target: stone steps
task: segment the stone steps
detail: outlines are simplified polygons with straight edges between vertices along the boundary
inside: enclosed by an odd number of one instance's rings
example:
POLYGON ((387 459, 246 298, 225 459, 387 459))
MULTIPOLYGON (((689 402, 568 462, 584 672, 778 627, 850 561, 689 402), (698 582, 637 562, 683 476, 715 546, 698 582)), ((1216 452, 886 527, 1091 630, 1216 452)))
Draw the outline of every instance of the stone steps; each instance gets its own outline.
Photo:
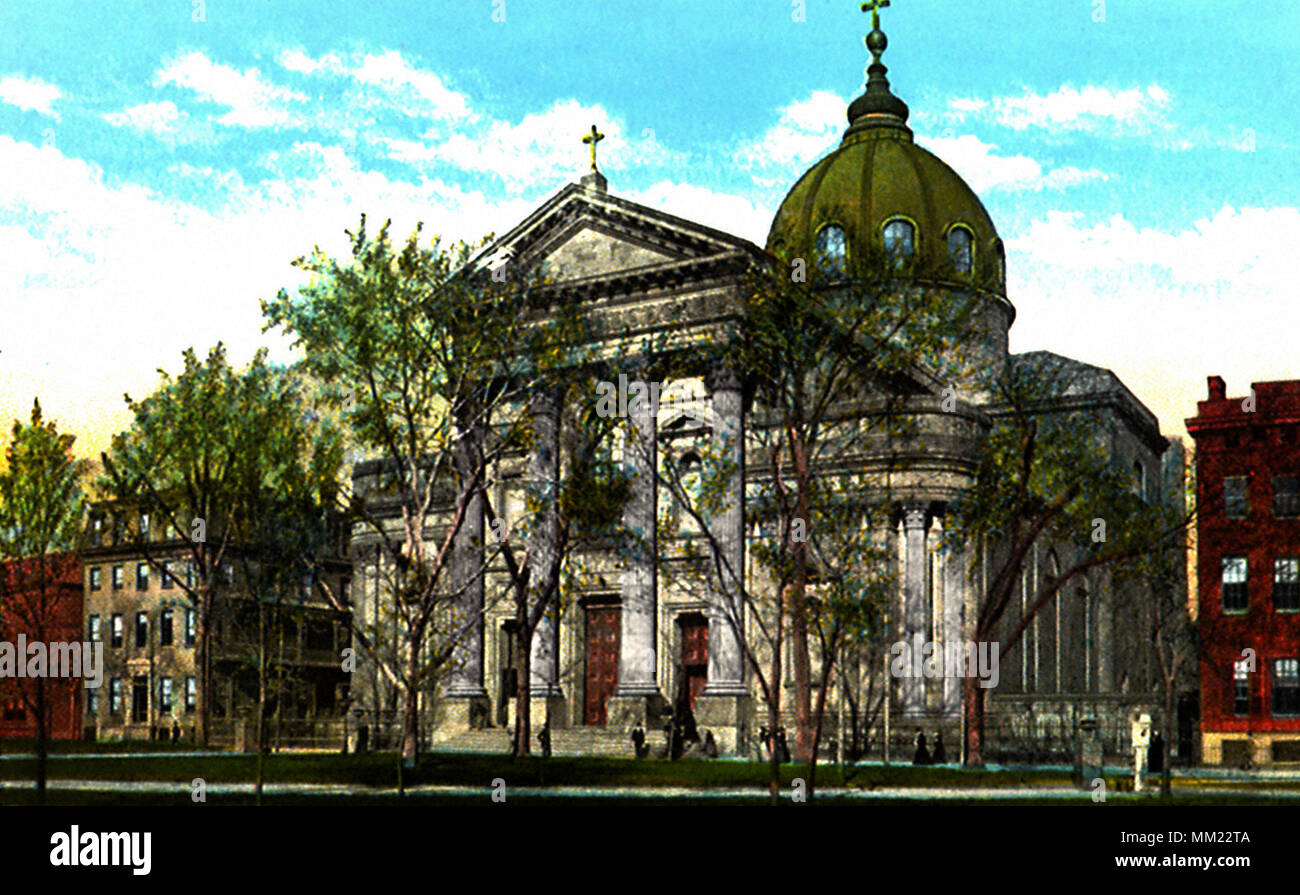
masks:
MULTIPOLYGON (((553 729, 551 737, 553 755, 595 755, 617 757, 633 757, 633 747, 629 737, 622 732, 594 727, 553 729)), ((437 750, 495 754, 509 754, 511 731, 502 727, 458 733, 436 744, 437 750)), ((647 741, 652 751, 663 748, 665 738, 662 731, 647 731, 647 741)), ((532 748, 534 752, 539 751, 534 728, 532 748)))

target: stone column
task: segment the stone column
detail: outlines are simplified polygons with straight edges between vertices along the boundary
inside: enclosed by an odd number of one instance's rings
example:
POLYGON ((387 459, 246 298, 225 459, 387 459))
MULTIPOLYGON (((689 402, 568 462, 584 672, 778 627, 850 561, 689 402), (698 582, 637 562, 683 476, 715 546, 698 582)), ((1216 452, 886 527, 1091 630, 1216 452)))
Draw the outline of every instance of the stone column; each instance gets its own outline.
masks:
POLYGON ((657 402, 636 401, 630 409, 625 431, 624 468, 631 475, 629 499, 623 510, 622 523, 627 533, 625 537, 624 569, 621 574, 620 646, 618 684, 615 696, 607 706, 607 719, 611 726, 630 726, 647 721, 647 712, 657 712, 663 704, 657 683, 657 402))
MULTIPOLYGON (((903 636, 913 651, 919 650, 925 642, 927 622, 926 528, 928 515, 924 503, 910 500, 904 507, 905 556, 903 636)), ((903 709, 905 714, 912 715, 923 714, 925 707, 925 678, 909 676, 903 679, 903 709)))
MULTIPOLYGON (((454 654, 454 669, 445 695, 452 701, 447 708, 456 727, 482 727, 488 719, 489 701, 483 678, 484 611, 484 508, 481 494, 475 493, 467 503, 463 521, 454 538, 450 572, 451 585, 459 596, 455 621, 466 628, 454 654)), ((479 421, 465 421, 454 449, 453 459, 458 487, 462 488, 475 475, 482 460, 483 426, 479 421)))
MULTIPOLYGON (((533 513, 533 522, 529 535, 528 555, 532 573, 529 596, 530 610, 538 605, 549 583, 547 579, 558 548, 559 524, 558 510, 559 488, 559 440, 560 394, 551 388, 540 388, 531 395, 529 410, 534 430, 534 444, 527 463, 528 512, 533 513)), ((531 710, 535 721, 543 720, 549 700, 553 727, 565 723, 562 694, 558 679, 558 592, 551 595, 548 609, 534 631, 530 659, 531 710), (540 706, 536 697, 543 697, 540 706)))
MULTIPOLYGON (((967 589, 966 564, 966 551, 950 545, 943 553, 943 601, 942 605, 943 637, 945 644, 965 645, 965 638, 963 612, 967 589)), ((959 714, 963 682, 962 677, 946 676, 944 681, 943 698, 943 710, 946 715, 954 716, 959 714)))
POLYGON ((704 692, 709 695, 749 695, 744 682, 744 658, 741 643, 744 621, 743 585, 744 577, 744 426, 743 388, 738 377, 726 370, 717 370, 709 378, 715 447, 722 461, 732 466, 727 489, 726 506, 708 520, 721 557, 722 579, 714 592, 710 610, 708 651, 708 678, 704 692))
POLYGON ((744 491, 745 469, 744 440, 744 392, 741 380, 729 370, 717 367, 707 378, 714 443, 720 458, 731 466, 725 507, 707 520, 718 549, 722 580, 715 583, 709 606, 708 659, 707 682, 695 705, 698 725, 712 729, 721 748, 729 752, 736 751, 742 738, 742 730, 749 722, 749 695, 745 680, 745 660, 741 639, 745 622, 743 587, 745 571, 744 491))

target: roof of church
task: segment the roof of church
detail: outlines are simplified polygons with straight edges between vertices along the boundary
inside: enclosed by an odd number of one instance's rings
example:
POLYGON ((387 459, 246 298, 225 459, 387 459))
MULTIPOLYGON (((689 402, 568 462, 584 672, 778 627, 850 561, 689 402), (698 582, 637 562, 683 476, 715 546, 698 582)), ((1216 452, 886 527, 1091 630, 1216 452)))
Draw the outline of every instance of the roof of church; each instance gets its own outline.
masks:
POLYGON ((864 93, 848 107, 849 126, 839 147, 807 171, 789 192, 776 215, 768 237, 768 250, 791 257, 812 255, 819 231, 833 224, 845 230, 850 268, 855 257, 868 258, 883 251, 883 228, 889 221, 900 218, 914 225, 917 265, 929 277, 953 278, 959 286, 973 284, 1005 296, 1004 250, 992 220, 978 196, 949 165, 916 144, 908 124, 908 106, 892 93, 881 58, 888 39, 877 26, 865 41, 873 56, 864 93), (973 236, 973 273, 961 275, 950 259, 948 232, 961 225, 973 236))
POLYGON ((1110 406, 1127 419, 1134 431, 1158 453, 1162 453, 1169 442, 1160 434, 1158 419, 1128 388, 1116 374, 1110 370, 1048 351, 1041 350, 1009 356, 1010 363, 1017 368, 1034 372, 1052 394, 1049 409, 1063 411, 1110 406))

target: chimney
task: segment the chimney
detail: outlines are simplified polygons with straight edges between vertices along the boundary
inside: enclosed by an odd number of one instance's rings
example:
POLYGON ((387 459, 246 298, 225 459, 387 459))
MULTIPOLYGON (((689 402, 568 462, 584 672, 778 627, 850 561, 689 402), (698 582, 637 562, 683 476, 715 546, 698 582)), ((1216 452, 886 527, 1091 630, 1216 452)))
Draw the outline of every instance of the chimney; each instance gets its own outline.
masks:
POLYGON ((1223 377, 1217 376, 1208 377, 1208 393, 1210 401, 1221 401, 1226 399, 1226 385, 1223 377))

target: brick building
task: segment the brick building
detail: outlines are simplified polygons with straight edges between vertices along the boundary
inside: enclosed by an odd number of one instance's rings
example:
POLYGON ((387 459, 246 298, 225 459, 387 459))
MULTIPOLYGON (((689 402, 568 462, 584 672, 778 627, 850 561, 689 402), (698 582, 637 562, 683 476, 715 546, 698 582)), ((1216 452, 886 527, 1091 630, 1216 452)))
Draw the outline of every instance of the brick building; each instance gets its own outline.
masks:
POLYGON ((1228 398, 1224 380, 1216 375, 1208 379, 1208 400, 1198 403, 1198 415, 1186 424, 1196 444, 1196 471, 1199 509, 1197 558, 1202 691, 1201 726, 1204 761, 1234 765, 1300 762, 1300 418, 1300 381, 1255 382, 1249 395, 1228 398))
MULTIPOLYGON (((0 566, 0 640, 17 644, 21 635, 27 643, 74 643, 82 640, 82 602, 80 557, 66 553, 45 557, 9 561, 0 566)), ((81 736, 82 676, 44 677, 48 737, 54 739, 74 739, 81 736)), ((37 682, 34 678, 0 677, 0 736, 30 738, 36 735, 37 682)))

